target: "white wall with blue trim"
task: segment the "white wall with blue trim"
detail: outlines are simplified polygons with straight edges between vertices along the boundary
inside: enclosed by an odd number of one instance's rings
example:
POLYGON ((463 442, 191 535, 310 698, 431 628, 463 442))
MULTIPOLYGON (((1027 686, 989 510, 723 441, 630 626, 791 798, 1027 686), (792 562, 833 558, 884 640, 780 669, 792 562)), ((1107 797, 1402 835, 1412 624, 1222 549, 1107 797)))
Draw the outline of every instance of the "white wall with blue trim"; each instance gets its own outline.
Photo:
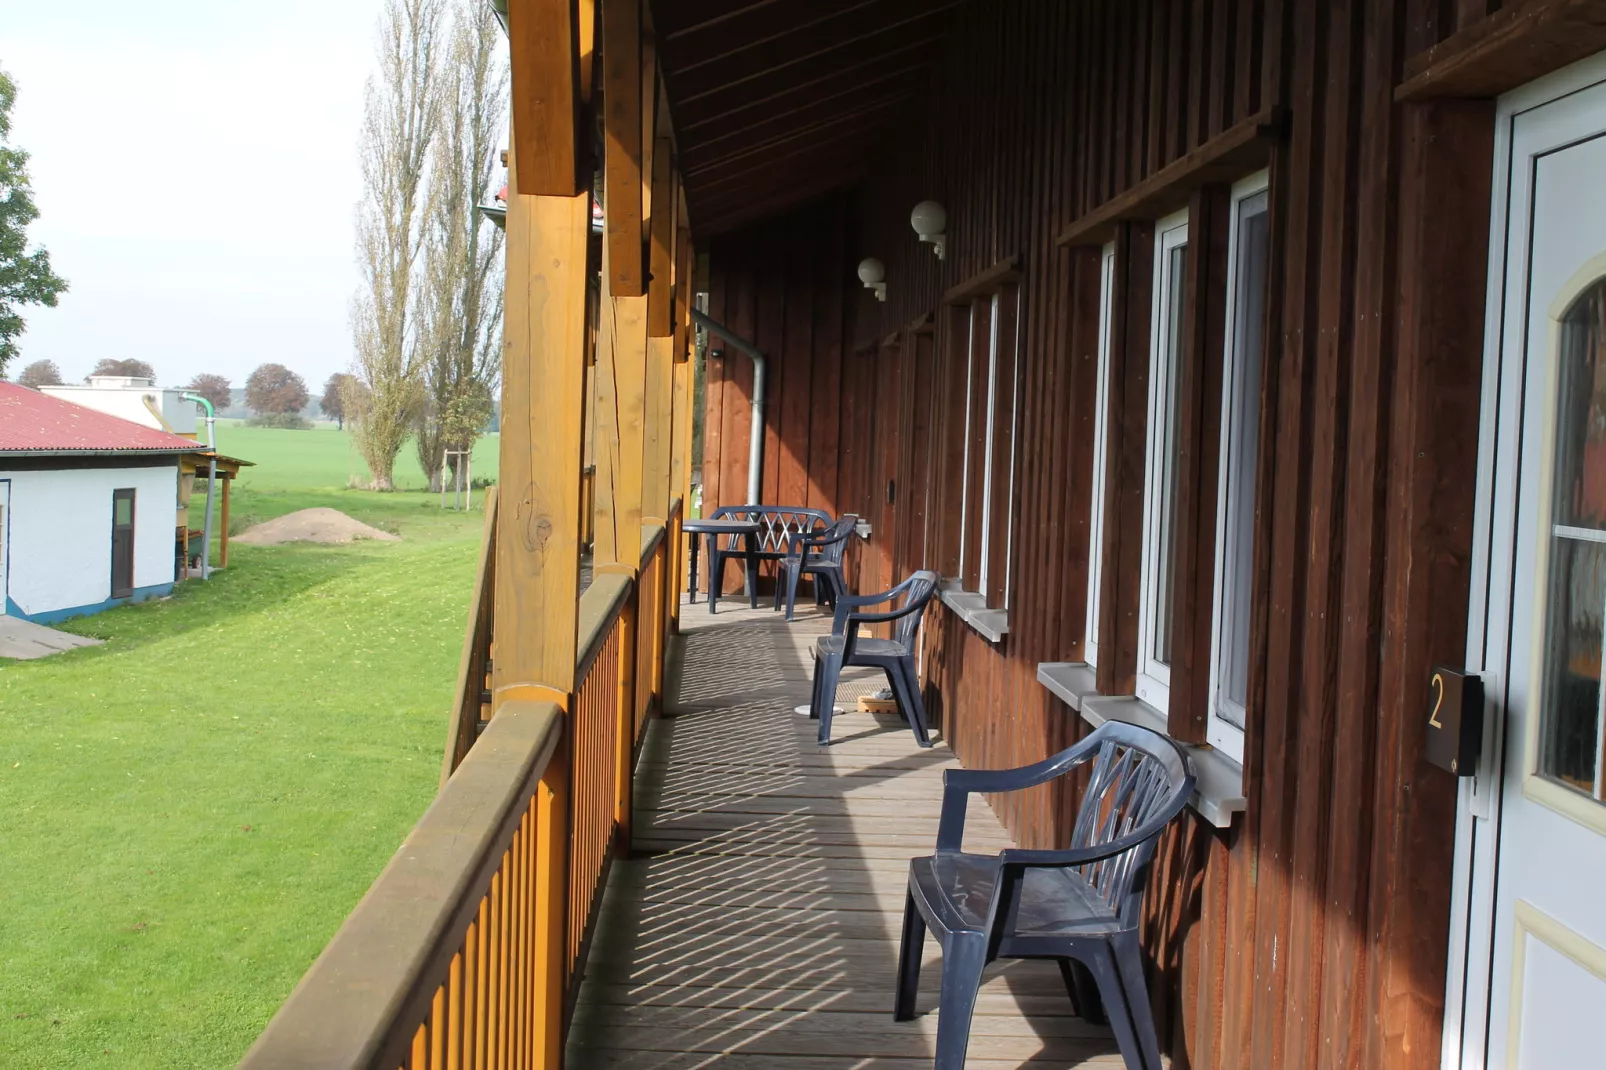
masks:
POLYGON ((4 612, 44 624, 105 609, 113 605, 170 593, 175 579, 175 532, 178 486, 178 466, 171 462, 157 466, 132 468, 75 468, 56 470, 0 470, 0 504, 5 502, 4 486, 10 487, 0 539, 5 539, 4 612), (135 489, 133 596, 114 600, 111 594, 111 560, 113 491, 126 488, 135 489))

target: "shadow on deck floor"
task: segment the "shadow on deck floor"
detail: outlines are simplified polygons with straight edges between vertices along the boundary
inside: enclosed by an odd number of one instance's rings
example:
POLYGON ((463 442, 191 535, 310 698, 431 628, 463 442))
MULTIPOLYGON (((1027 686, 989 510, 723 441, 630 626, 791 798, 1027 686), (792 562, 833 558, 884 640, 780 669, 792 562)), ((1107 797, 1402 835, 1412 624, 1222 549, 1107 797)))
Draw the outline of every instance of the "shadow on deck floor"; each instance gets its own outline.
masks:
MULTIPOLYGON (((940 808, 941 770, 958 764, 942 742, 922 752, 899 717, 849 713, 837 719, 831 748, 815 745, 816 722, 792 712, 810 693, 810 647, 830 621, 817 613, 790 626, 767 609, 752 611, 730 602, 712 618, 701 604, 683 606, 684 661, 677 694, 671 695, 666 716, 652 724, 636 774, 635 855, 612 868, 571 1031, 567 1065, 574 1068, 779 1068, 785 1070, 930 1067, 934 1049, 939 963, 935 942, 928 940, 918 1020, 896 1024, 890 1014, 908 858, 932 850, 940 808)), ((978 1002, 967 1065, 988 1070, 1033 1065, 1119 1067, 1121 1062, 1108 1032, 1074 1018, 1054 964, 1016 961, 995 966, 978 1002)), ((987 805, 977 799, 967 822, 967 848, 996 851, 1009 841, 987 805)), ((882 676, 845 674, 839 704, 883 685, 882 676)))

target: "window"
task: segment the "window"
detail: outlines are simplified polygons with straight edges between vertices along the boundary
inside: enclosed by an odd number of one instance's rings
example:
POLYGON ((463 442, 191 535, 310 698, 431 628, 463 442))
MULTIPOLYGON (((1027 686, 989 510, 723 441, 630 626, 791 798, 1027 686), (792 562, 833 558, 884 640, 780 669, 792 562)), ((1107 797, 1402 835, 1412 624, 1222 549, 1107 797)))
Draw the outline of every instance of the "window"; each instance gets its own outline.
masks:
POLYGON ((1114 242, 1104 245, 1102 254, 1100 310, 1099 314, 1094 435, 1092 465, 1092 495, 1090 518, 1086 623, 1083 660, 1090 666, 1096 666, 1098 654, 1099 596, 1103 536, 1108 396, 1115 248, 1114 242))
POLYGON ((1264 171, 1237 184, 1233 190, 1229 228, 1226 341, 1222 394, 1220 470, 1216 516, 1217 520, 1208 742, 1242 763, 1247 692, 1259 407, 1262 373, 1269 234, 1267 175, 1264 171))
POLYGON ((1010 283, 953 308, 951 345, 962 355, 964 373, 963 446, 958 573, 963 589, 982 595, 988 608, 1007 609, 1015 444, 1017 348, 1016 330, 1020 301, 1018 284, 1010 283))
POLYGON ((1138 697, 1163 713, 1168 707, 1172 654, 1174 565, 1176 544, 1175 504, 1178 433, 1177 384, 1188 248, 1188 219, 1186 210, 1160 221, 1156 226, 1144 502, 1143 543, 1136 692, 1138 697))
POLYGON ((1539 655, 1543 684, 1536 771, 1544 778, 1599 801, 1606 800, 1603 754, 1606 744, 1601 707, 1603 651, 1606 647, 1606 456, 1606 280, 1597 280, 1575 299, 1560 320, 1550 436, 1551 483, 1546 545, 1542 550, 1546 583, 1543 590, 1544 641, 1539 655))

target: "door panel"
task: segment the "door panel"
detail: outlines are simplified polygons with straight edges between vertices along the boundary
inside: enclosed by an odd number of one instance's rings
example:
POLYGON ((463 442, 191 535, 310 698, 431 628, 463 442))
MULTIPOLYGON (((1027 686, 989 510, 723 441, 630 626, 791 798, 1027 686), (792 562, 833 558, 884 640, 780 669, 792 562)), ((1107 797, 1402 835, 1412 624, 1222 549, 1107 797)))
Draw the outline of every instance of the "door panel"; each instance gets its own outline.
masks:
POLYGON ((1497 770, 1498 806, 1489 812, 1498 828, 1492 838, 1476 832, 1493 853, 1483 878, 1493 893, 1486 912, 1470 911, 1461 1066, 1503 1070, 1600 1065, 1599 1023, 1606 1015, 1606 939, 1606 804, 1602 781, 1602 655, 1606 648, 1606 197, 1606 83, 1512 115, 1499 349, 1494 390, 1485 393, 1484 434, 1500 443, 1492 452, 1488 600, 1472 630, 1490 629, 1490 682, 1504 699, 1503 763, 1497 770), (1511 598, 1502 615, 1496 595, 1511 598))
POLYGON ((111 552, 111 598, 129 597, 133 594, 135 505, 135 489, 117 489, 113 493, 113 506, 111 552))

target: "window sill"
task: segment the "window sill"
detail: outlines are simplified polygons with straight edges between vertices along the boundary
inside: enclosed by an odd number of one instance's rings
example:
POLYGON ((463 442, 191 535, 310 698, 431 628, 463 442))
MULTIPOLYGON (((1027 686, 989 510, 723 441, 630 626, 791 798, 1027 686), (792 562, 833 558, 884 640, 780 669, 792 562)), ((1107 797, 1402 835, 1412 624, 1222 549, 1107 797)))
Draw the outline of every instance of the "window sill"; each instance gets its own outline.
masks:
MULTIPOLYGON (((1093 669, 1081 663, 1042 663, 1038 669, 1038 677, 1047 689, 1073 706, 1084 720, 1094 727, 1113 720, 1137 725, 1167 735, 1166 717, 1159 711, 1133 696, 1104 696, 1091 689, 1093 669)), ((1242 766, 1222 751, 1207 746, 1178 742, 1191 761, 1196 778, 1195 791, 1188 804, 1214 826, 1220 828, 1230 827, 1234 815, 1246 809, 1242 766)))
POLYGON ((943 603, 967 624, 992 643, 1000 643, 1009 630, 1007 611, 988 608, 982 595, 963 591, 955 582, 942 586, 939 593, 943 603))
POLYGON ((1037 665, 1037 678, 1039 682, 1073 709, 1080 713, 1084 696, 1097 696, 1095 667, 1082 662, 1050 662, 1037 665))

